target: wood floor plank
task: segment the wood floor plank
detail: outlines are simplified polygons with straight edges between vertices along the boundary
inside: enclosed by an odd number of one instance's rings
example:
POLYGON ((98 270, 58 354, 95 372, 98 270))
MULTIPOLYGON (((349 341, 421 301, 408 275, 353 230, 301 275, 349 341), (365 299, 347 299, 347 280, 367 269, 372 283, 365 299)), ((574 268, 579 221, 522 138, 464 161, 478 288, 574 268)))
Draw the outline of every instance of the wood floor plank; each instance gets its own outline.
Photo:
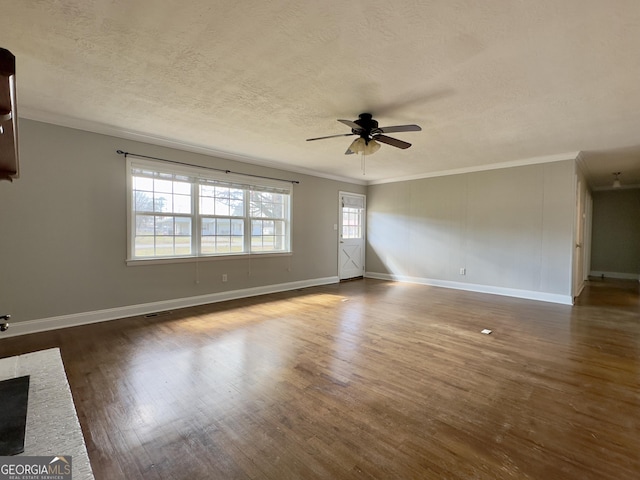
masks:
POLYGON ((0 340, 0 357, 60 346, 96 479, 388 479, 611 479, 640 478, 640 292, 637 282, 590 281, 574 307, 423 286, 367 279, 179 310, 154 317, 138 317, 0 340), (479 333, 484 327, 493 331, 489 336, 479 333))

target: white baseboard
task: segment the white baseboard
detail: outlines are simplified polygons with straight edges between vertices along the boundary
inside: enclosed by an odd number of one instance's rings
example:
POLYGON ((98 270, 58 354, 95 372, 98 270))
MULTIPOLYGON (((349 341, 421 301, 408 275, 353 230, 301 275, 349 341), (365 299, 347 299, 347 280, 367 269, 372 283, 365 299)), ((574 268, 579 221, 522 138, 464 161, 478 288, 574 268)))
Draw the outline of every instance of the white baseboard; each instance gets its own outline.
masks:
POLYGON ((636 280, 640 281, 640 275, 632 273, 609 272, 603 271, 590 271, 589 276, 597 277, 601 277, 617 279, 636 280))
POLYGON ((340 279, 336 276, 249 288, 176 299, 113 308, 96 311, 85 312, 33 320, 11 323, 9 330, 0 334, 0 340, 4 338, 65 328, 136 316, 194 306, 256 296, 316 286, 338 283, 340 279))
POLYGON ((492 286, 440 280, 434 279, 387 274, 371 272, 366 272, 364 277, 426 285, 468 291, 506 296, 568 305, 573 305, 573 299, 571 295, 566 295, 543 292, 498 287, 492 286))

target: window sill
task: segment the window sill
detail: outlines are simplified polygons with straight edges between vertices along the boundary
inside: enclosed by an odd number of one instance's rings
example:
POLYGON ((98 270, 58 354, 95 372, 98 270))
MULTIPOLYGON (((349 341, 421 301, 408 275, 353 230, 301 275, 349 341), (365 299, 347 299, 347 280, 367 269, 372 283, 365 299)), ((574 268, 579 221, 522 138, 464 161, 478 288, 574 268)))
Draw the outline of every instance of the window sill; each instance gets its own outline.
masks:
POLYGON ((127 266, 134 266, 155 265, 179 263, 195 263, 225 260, 248 259, 272 257, 283 257, 292 256, 294 252, 288 251, 290 252, 276 252, 254 253, 249 253, 221 255, 178 257, 155 258, 143 259, 127 259, 125 262, 127 266))

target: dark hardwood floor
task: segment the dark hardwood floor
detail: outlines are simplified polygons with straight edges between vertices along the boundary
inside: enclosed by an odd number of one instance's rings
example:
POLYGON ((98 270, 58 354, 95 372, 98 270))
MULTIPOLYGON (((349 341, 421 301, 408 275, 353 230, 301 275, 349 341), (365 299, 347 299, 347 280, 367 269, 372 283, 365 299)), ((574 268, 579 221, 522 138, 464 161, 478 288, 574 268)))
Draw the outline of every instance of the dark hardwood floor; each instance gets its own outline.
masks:
POLYGON ((416 285, 364 280, 186 309, 151 318, 140 317, 0 340, 0 357, 52 347, 60 347, 96 479, 493 479, 640 479, 640 294, 638 282, 591 281, 574 307, 416 285), (489 336, 479 333, 484 327, 494 331, 489 336))

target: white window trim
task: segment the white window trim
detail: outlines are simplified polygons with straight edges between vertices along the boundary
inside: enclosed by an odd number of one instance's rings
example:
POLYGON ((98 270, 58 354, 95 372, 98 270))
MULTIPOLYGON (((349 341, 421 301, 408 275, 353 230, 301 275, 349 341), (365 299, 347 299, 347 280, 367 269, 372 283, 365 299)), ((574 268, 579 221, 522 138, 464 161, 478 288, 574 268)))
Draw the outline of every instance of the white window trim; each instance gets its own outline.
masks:
MULTIPOLYGON (((125 260, 126 265, 131 266, 225 260, 236 258, 257 258, 291 256, 293 252, 293 240, 291 236, 291 227, 293 215, 293 184, 290 182, 260 177, 244 176, 240 174, 219 172, 203 167, 168 164, 166 162, 126 157, 127 223, 127 256, 125 260), (193 177, 216 180, 241 185, 245 187, 272 188, 288 192, 289 199, 285 225, 286 231, 285 236, 288 241, 288 249, 284 251, 274 251, 254 252, 248 251, 237 253, 201 254, 156 257, 136 258, 133 254, 135 230, 133 210, 133 197, 132 170, 135 166, 162 172, 186 175, 193 177)), ((199 236, 200 216, 196 196, 192 193, 192 234, 196 239, 195 241, 199 248, 200 243, 199 236)), ((248 226, 245 230, 245 243, 250 249, 251 239, 251 222, 252 218, 249 213, 249 206, 246 204, 244 220, 248 226)), ((197 188, 197 183, 193 183, 194 189, 197 188)))

